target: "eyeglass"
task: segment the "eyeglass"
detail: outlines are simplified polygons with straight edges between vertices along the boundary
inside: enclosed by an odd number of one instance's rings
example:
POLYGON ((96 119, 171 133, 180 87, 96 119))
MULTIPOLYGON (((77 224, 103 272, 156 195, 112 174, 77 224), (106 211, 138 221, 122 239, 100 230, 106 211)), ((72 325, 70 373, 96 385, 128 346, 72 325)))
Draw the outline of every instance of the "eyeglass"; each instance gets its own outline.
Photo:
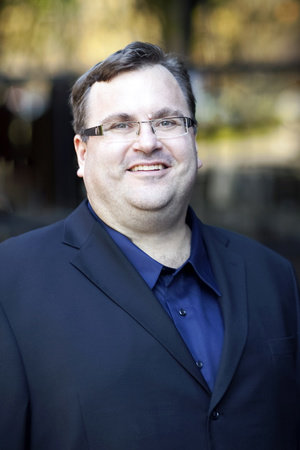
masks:
POLYGON ((196 126, 196 122, 192 119, 188 117, 166 117, 145 121, 133 121, 111 122, 107 122, 97 126, 85 129, 82 134, 84 136, 105 136, 115 141, 130 141, 140 134, 141 124, 144 123, 150 124, 153 133, 160 139, 167 139, 182 136, 188 133, 188 129, 193 126, 196 126))

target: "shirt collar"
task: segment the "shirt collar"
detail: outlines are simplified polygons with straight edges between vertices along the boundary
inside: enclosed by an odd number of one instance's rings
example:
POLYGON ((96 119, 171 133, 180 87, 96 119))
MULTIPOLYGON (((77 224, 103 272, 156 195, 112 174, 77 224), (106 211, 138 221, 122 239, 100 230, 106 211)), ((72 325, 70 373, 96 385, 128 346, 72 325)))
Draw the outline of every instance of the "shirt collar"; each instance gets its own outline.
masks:
MULTIPOLYGON (((144 280, 151 290, 153 289, 160 275, 161 271, 164 266, 160 263, 152 258, 138 247, 126 236, 105 224, 96 214, 88 201, 87 205, 89 210, 96 220, 101 224, 128 259, 144 280)), ((201 229, 201 223, 194 212, 191 207, 189 207, 186 221, 192 231, 191 252, 189 259, 180 267, 174 272, 174 276, 181 271, 186 264, 191 264, 199 278, 215 292, 219 296, 221 295, 215 280, 208 257, 202 236, 201 229)))

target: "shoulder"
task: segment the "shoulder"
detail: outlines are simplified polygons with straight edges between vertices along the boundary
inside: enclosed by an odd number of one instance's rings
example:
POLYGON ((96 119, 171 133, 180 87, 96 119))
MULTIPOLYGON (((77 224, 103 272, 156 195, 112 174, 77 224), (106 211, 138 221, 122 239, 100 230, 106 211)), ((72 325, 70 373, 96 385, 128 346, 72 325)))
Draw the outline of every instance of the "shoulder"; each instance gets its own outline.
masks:
POLYGON ((234 231, 216 226, 206 224, 201 221, 194 212, 190 208, 188 217, 191 222, 193 233, 196 227, 196 234, 199 233, 202 237, 206 247, 212 251, 223 254, 223 256, 228 255, 231 253, 235 253, 244 259, 244 261, 250 261, 253 259, 257 262, 258 257, 259 258, 267 259, 280 262, 284 264, 290 264, 287 260, 276 252, 263 244, 252 238, 234 231))
POLYGON ((284 257, 275 251, 256 240, 252 238, 233 231, 218 227, 202 224, 201 223, 204 239, 207 240, 214 241, 225 247, 230 251, 237 253, 245 260, 250 262, 253 261, 257 264, 260 261, 266 261, 282 265, 286 265, 290 266, 290 262, 284 257))
POLYGON ((36 281, 42 277, 46 273, 58 266, 59 260, 66 259, 64 255, 65 253, 63 242, 63 231, 64 227, 63 220, 51 225, 28 232, 15 237, 10 238, 0 244, 0 280, 1 292, 8 289, 12 291, 18 289, 18 286, 25 286, 29 280, 34 277, 36 281))
POLYGON ((274 293, 268 297, 280 293, 279 297, 288 303, 288 296, 293 300, 299 298, 299 292, 297 276, 293 266, 289 260, 271 249, 253 239, 232 231, 207 225, 203 225, 203 235, 205 244, 208 250, 210 259, 219 269, 223 273, 234 272, 234 268, 239 267, 246 276, 248 289, 253 291, 258 288, 260 292, 267 288, 274 293))
POLYGON ((20 255, 22 251, 26 255, 31 254, 35 249, 39 249, 40 251, 46 247, 52 245, 54 241, 58 242, 57 241, 63 238, 64 221, 63 220, 41 228, 36 229, 14 237, 9 238, 0 244, 0 259, 5 255, 13 255, 15 251, 20 255))
POLYGON ((50 225, 36 229, 8 239, 0 244, 0 261, 5 257, 12 256, 16 253, 19 258, 41 255, 45 252, 51 252, 55 251, 65 243, 74 246, 87 236, 91 229, 94 221, 83 202, 65 218, 50 225))

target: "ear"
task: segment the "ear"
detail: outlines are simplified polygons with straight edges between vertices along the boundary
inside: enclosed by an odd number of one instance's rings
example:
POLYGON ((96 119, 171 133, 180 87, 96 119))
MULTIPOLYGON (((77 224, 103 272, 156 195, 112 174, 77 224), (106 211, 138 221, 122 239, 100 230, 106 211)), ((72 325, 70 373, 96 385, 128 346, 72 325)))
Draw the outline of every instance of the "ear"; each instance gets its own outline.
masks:
POLYGON ((200 160, 199 155, 198 146, 196 142, 195 145, 197 157, 197 168, 199 169, 203 166, 203 162, 200 160))
POLYGON ((198 155, 197 158, 197 168, 200 169, 203 165, 203 163, 200 159, 198 155))
POLYGON ((74 145, 77 156, 78 168, 77 172, 77 176, 82 178, 84 176, 84 172, 85 162, 87 154, 87 144, 84 142, 79 134, 74 135, 74 145))

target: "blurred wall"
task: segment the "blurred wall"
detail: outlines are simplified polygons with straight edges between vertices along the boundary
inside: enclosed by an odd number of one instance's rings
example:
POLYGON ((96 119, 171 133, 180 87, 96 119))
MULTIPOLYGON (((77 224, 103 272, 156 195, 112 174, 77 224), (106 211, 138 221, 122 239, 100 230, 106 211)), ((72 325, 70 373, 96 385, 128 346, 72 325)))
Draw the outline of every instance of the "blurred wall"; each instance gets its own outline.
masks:
POLYGON ((108 1, 80 0, 16 0, 12 2, 2 0, 0 6, 0 240, 65 216, 84 196, 84 189, 77 176, 68 98, 71 86, 77 76, 104 57, 133 40, 144 40, 156 43, 171 51, 180 52, 188 65, 197 101, 198 137, 199 156, 205 164, 199 173, 192 204, 204 221, 234 229, 257 239, 292 259, 300 274, 300 138, 300 57, 299 53, 300 21, 300 0, 271 0, 267 2, 239 0, 191 0, 184 2, 176 0, 112 0, 108 1))

